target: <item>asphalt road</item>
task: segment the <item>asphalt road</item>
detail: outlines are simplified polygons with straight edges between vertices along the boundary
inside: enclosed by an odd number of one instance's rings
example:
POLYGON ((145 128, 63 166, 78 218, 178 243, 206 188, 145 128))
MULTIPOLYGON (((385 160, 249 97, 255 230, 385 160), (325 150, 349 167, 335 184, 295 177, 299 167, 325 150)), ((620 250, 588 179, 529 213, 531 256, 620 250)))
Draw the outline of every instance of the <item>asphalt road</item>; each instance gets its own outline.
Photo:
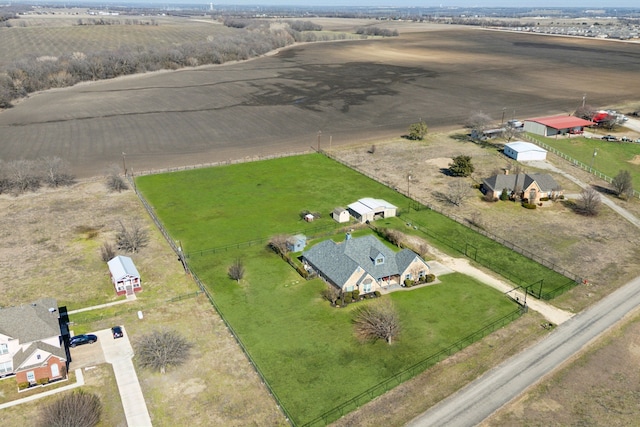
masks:
POLYGON ((443 401, 409 423, 410 427, 424 427, 445 426, 450 427, 475 426, 534 384, 559 367, 570 358, 640 305, 640 277, 638 277, 593 306, 570 319, 555 330, 545 339, 493 369, 463 389, 443 401))

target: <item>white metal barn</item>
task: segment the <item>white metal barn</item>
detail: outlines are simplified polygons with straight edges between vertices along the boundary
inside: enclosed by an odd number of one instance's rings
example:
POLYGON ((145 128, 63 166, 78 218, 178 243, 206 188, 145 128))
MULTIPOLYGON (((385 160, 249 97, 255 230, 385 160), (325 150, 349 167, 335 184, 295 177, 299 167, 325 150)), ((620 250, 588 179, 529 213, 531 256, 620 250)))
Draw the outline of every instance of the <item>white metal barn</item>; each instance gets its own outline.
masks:
POLYGON ((348 211, 357 221, 364 223, 367 221, 373 221, 379 218, 386 218, 396 216, 397 211, 397 207, 382 199, 367 198, 363 198, 349 205, 348 206, 348 211))
POLYGON ((518 161, 544 160, 546 159, 547 151, 536 145, 531 143, 520 141, 516 141, 506 144, 505 143, 504 152, 505 155, 518 161))

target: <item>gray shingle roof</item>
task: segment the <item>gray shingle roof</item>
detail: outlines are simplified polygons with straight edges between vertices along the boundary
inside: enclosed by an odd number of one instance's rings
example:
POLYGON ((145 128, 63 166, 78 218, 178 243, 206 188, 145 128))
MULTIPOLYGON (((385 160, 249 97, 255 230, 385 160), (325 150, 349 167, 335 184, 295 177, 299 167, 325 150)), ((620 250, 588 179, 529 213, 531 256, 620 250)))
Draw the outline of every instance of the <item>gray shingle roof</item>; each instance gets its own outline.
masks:
POLYGON ((29 357, 39 350, 46 352, 58 357, 62 360, 66 361, 66 354, 63 346, 57 347, 41 342, 35 342, 26 349, 15 354, 13 358, 14 371, 31 369, 35 367, 43 366, 46 362, 48 358, 43 358, 37 363, 30 365, 21 366, 29 357))
POLYGON ((558 184, 551 175, 540 173, 532 173, 530 174, 521 174, 511 175, 499 174, 483 180, 483 184, 489 189, 499 192, 506 188, 509 191, 513 191, 517 188, 522 190, 530 186, 535 181, 543 192, 551 191, 558 188, 558 184))
POLYGON ((408 249, 395 253, 375 237, 370 235, 357 238, 353 238, 337 243, 331 240, 327 240, 319 243, 303 253, 303 258, 336 285, 340 286, 345 283, 358 268, 362 269, 363 276, 359 280, 367 273, 371 274, 375 279, 397 275, 402 273, 417 255, 408 249), (375 264, 375 258, 381 255, 385 258, 383 264, 375 264))
POLYGON ((19 340, 20 343, 25 343, 37 341, 55 336, 61 335, 59 323, 58 319, 59 315, 57 301, 52 298, 42 298, 30 304, 25 304, 20 306, 10 307, 0 309, 0 333, 19 340), (53 312, 48 311, 51 308, 55 308, 53 312))

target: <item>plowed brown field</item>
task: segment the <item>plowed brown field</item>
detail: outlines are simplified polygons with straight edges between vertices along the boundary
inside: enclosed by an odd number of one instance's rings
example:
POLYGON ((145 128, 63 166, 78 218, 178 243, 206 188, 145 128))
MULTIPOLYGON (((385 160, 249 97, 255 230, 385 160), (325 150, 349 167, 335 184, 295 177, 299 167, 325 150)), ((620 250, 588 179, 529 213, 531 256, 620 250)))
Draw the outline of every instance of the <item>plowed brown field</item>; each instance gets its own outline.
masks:
POLYGON ((640 64, 640 51, 637 44, 513 33, 447 26, 425 26, 425 32, 408 32, 395 38, 300 45, 248 62, 142 75, 66 88, 33 95, 13 108, 0 114, 0 159, 7 160, 55 155, 65 158, 79 177, 101 175, 108 165, 121 163, 122 152, 126 152, 128 165, 135 171, 194 164, 282 152, 302 151, 317 143, 318 131, 322 131, 321 144, 343 145, 404 134, 409 124, 423 118, 432 129, 458 128, 474 112, 483 111, 497 120, 572 113, 585 95, 592 106, 620 104, 640 99, 640 85, 634 84, 640 64))

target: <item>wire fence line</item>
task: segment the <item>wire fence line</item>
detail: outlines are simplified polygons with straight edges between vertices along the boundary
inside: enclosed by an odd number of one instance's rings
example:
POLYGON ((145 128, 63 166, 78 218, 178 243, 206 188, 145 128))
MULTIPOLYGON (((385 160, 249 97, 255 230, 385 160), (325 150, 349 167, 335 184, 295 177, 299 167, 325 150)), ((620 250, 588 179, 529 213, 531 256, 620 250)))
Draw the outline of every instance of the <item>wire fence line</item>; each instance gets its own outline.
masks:
POLYGON ((282 403, 276 392, 271 387, 262 371, 252 357, 242 341, 224 315, 206 286, 200 279, 195 272, 192 271, 181 249, 162 224, 152 208, 141 193, 136 189, 132 175, 128 178, 136 194, 155 224, 158 229, 167 241, 182 263, 186 273, 191 277, 197 285, 199 289, 196 294, 204 293, 215 310, 222 320, 230 334, 234 339, 243 352, 245 356, 254 370, 258 375, 261 381, 276 402, 278 407, 291 426, 296 427, 293 419, 286 408, 282 403))
POLYGON ((191 170, 228 165, 230 165, 276 159, 280 158, 297 156, 309 154, 312 150, 308 149, 308 150, 296 152, 281 153, 266 155, 247 156, 240 159, 230 159, 223 161, 198 164, 166 168, 151 170, 135 171, 135 175, 131 167, 129 171, 132 176, 140 176, 191 170))
MULTIPOLYGON (((532 136, 525 133, 524 138, 537 145, 565 160, 571 163, 573 166, 578 167, 599 178, 610 184, 613 182, 613 178, 595 169, 591 166, 587 165, 572 157, 558 150, 539 140, 532 136)), ((640 192, 634 189, 633 192, 633 197, 640 198, 640 192)))
MULTIPOLYGON (((490 334, 521 316, 526 308, 521 308, 489 324, 442 350, 428 357, 385 380, 323 414, 319 417, 305 424, 304 427, 312 427, 318 425, 325 425, 337 419, 346 413, 351 411, 422 372, 433 365, 490 334)), ((297 424, 274 390, 240 338, 226 318, 207 287, 190 267, 185 255, 157 217, 154 210, 135 186, 134 178, 132 174, 127 177, 136 194, 156 226, 182 263, 186 273, 192 277, 199 289, 194 295, 204 293, 212 306, 223 321, 227 329, 236 342, 270 394, 276 402, 279 409, 291 426, 296 427, 297 424)), ((341 163, 401 193, 401 191, 388 182, 383 182, 351 165, 334 158, 341 163)), ((419 201, 426 207, 438 212, 435 208, 423 202, 419 201)), ((192 168, 172 169, 165 171, 196 169, 192 168)), ((220 248, 211 248, 209 253, 214 253, 220 248)), ((458 221, 468 227, 470 225, 458 218, 458 221)), ((215 166, 215 164, 200 166, 202 167, 215 166)), ((285 157, 278 155, 269 158, 285 157)), ((327 152, 321 152, 332 158, 327 152)), ((230 164, 225 162, 216 165, 230 164)), ((254 160, 267 159, 261 157, 254 160)), ((451 217, 442 212, 438 213, 451 217)), ((328 228, 323 226, 318 228, 328 228)))
POLYGON ((380 382, 354 397, 327 411, 313 420, 302 425, 302 427, 307 427, 324 426, 338 419, 344 415, 356 409, 397 386, 423 372, 428 368, 447 358, 453 354, 480 340, 488 335, 514 321, 527 311, 526 307, 522 307, 494 321, 438 352, 429 356, 410 366, 406 369, 380 382))
MULTIPOLYGON (((582 283, 584 278, 569 271, 553 262, 531 251, 479 227, 473 224, 469 220, 447 212, 442 209, 408 193, 408 190, 403 189, 392 183, 374 175, 369 173, 329 152, 320 150, 322 153, 336 161, 404 195, 414 202, 410 204, 416 211, 425 208, 431 210, 449 218, 454 221, 494 241, 568 278, 575 284, 582 283)), ((445 244, 449 247, 466 256, 472 258, 468 254, 467 246, 462 246, 442 236, 429 232, 429 236, 445 244)), ((486 259, 482 258, 473 260, 505 277, 505 272, 496 268, 491 262, 490 258, 486 259)), ((566 284, 560 287, 567 290, 566 284)), ((423 226, 423 231, 428 229, 423 226)), ((518 283, 522 281, 519 280, 513 283, 518 283)))

